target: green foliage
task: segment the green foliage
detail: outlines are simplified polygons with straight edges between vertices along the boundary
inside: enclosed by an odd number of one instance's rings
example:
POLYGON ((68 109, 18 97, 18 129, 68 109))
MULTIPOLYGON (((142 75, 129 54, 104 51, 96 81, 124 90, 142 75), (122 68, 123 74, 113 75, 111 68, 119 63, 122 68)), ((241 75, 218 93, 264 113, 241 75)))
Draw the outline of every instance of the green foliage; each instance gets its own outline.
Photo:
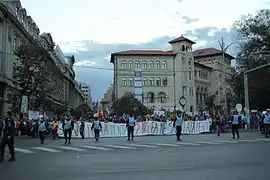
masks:
POLYGON ((260 10, 256 15, 249 15, 241 19, 235 23, 235 27, 239 33, 239 39, 241 40, 240 51, 236 59, 237 67, 239 71, 243 71, 260 66, 269 62, 270 50, 270 12, 269 8, 264 10, 260 10))
MULTIPOLYGON (((62 83, 59 82, 60 76, 60 72, 54 64, 52 59, 48 50, 37 43, 27 44, 22 44, 15 52, 16 57, 17 57, 13 67, 13 79, 17 88, 19 90, 17 96, 21 96, 26 95, 29 99, 29 108, 33 110, 44 110, 42 111, 50 110, 52 104, 51 100, 53 93, 56 93, 58 89, 62 87, 62 83)), ((13 99, 16 98, 13 93, 13 99)))
POLYGON ((133 114, 137 116, 141 115, 145 115, 151 112, 150 111, 150 110, 142 104, 139 100, 135 98, 134 94, 126 94, 126 95, 118 99, 113 103, 112 108, 114 114, 118 116, 124 115, 122 114, 124 113, 129 114, 133 114))
POLYGON ((71 112, 72 116, 77 118, 84 117, 82 118, 87 117, 88 117, 92 115, 93 113, 93 112, 90 107, 90 106, 86 104, 82 104, 80 105, 75 109, 71 112))

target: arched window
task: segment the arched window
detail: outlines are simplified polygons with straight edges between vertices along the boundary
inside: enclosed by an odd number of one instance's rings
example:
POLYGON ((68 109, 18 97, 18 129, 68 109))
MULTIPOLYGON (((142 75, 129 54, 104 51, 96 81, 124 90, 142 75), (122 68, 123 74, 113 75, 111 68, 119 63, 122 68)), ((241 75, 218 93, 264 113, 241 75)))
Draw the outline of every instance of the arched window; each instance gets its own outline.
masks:
POLYGON ((154 69, 154 63, 155 62, 151 61, 149 63, 149 69, 154 69))
POLYGON ((160 69, 161 65, 160 61, 157 61, 156 64, 156 68, 159 69, 160 69))
POLYGON ((168 81, 166 77, 164 78, 163 78, 162 82, 163 86, 168 86, 168 81))
POLYGON ((156 86, 161 86, 161 80, 158 76, 158 78, 156 78, 156 86))
POLYGON ((154 86, 154 78, 149 78, 149 86, 154 86))
POLYGON ((126 61, 122 61, 121 67, 122 69, 126 69, 127 67, 127 65, 126 61))
POLYGON ((122 86, 127 86, 127 79, 126 78, 122 78, 122 86))
POLYGON ((161 103, 165 103, 166 101, 166 94, 164 92, 160 92, 159 94, 158 92, 158 102, 161 103))
POLYGON ((132 69, 133 62, 131 61, 129 61, 128 64, 128 69, 132 69))
POLYGON ((142 86, 147 86, 147 78, 143 78, 142 81, 142 86))
POLYGON ((130 87, 134 86, 134 82, 133 78, 129 78, 128 80, 128 84, 130 87))
POLYGON ((154 103, 154 93, 153 92, 149 92, 147 95, 147 102, 150 103, 154 103))
POLYGON ((182 45, 182 51, 185 51, 186 47, 185 49, 185 45, 182 45))
POLYGON ((141 68, 146 69, 147 69, 147 62, 145 61, 144 60, 142 65, 144 66, 141 68))
POLYGON ((167 69, 167 62, 165 60, 162 64, 162 69, 167 69))
POLYGON ((136 69, 140 69, 140 62, 138 61, 136 61, 135 65, 136 69))

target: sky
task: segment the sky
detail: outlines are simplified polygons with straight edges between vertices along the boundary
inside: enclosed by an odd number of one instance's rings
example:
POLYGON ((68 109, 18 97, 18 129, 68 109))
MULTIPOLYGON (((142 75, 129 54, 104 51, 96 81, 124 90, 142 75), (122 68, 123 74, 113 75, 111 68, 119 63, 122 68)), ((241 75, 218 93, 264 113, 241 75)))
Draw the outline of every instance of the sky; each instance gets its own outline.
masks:
MULTIPOLYGON (((162 0, 61 0, 21 0, 22 6, 27 9, 27 14, 31 16, 40 29, 41 33, 48 32, 52 35, 54 42, 59 45, 64 53, 68 54, 74 54, 76 58, 76 63, 74 68, 76 73, 76 79, 90 85, 92 90, 92 96, 94 100, 99 100, 112 82, 113 78, 112 64, 109 63, 110 53, 115 52, 133 49, 170 49, 168 41, 183 35, 196 42, 195 48, 213 47, 218 48, 218 42, 223 36, 226 44, 233 42, 237 36, 237 33, 233 27, 233 23, 238 20, 243 16, 249 14, 255 14, 258 10, 270 7, 269 0, 162 0), (107 70, 95 69, 94 67, 103 68, 107 70)), ((235 48, 231 47, 228 51, 233 55, 236 53, 235 48)))

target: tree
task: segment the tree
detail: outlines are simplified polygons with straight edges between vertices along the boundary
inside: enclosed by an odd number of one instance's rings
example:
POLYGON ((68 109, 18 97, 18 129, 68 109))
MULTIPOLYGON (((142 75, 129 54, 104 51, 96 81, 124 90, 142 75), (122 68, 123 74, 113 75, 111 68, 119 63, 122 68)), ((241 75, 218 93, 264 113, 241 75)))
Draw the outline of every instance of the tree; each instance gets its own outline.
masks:
POLYGON ((29 108, 33 110, 42 110, 44 114, 45 110, 49 110, 52 103, 50 99, 51 99, 53 94, 57 92, 61 88, 63 84, 59 81, 60 77, 60 73, 59 70, 54 63, 50 55, 50 50, 45 48, 38 43, 23 43, 15 52, 16 60, 13 67, 13 79, 17 90, 16 93, 10 93, 11 99, 17 98, 21 100, 22 95, 28 96, 29 108))
POLYGON ((238 30, 240 42, 240 51, 236 59, 236 63, 238 70, 242 72, 249 69, 254 68, 267 63, 270 59, 269 60, 270 54, 270 12, 269 8, 264 10, 260 10, 256 15, 249 15, 244 17, 238 21, 236 21, 234 26, 238 30))
POLYGON ((113 103, 112 108, 114 114, 118 116, 122 116, 123 114, 124 113, 129 114, 133 114, 137 116, 141 115, 145 115, 149 113, 150 111, 149 109, 142 104, 139 100, 135 98, 134 94, 126 94, 126 95, 118 99, 113 103))
POLYGON ((93 112, 90 107, 90 106, 86 104, 82 104, 80 105, 76 108, 76 109, 71 112, 72 116, 77 117, 75 118, 85 117, 89 117, 93 112))

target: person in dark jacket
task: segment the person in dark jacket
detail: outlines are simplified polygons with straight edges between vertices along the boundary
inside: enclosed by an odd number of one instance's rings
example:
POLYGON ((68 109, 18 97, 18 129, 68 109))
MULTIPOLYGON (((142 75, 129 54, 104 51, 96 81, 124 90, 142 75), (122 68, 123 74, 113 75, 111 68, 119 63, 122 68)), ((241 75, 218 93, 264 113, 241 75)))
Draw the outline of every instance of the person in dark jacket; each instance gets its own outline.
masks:
POLYGON ((126 124, 127 130, 128 139, 126 140, 130 141, 130 136, 131 138, 132 142, 134 139, 134 128, 136 124, 134 123, 136 123, 136 119, 135 119, 134 115, 130 115, 132 116, 128 116, 126 124))
POLYGON ((3 162, 4 160, 4 156, 6 144, 8 146, 11 156, 11 158, 7 161, 16 161, 15 157, 14 142, 14 138, 16 131, 15 127, 15 123, 11 116, 11 112, 7 112, 7 118, 3 120, 2 124, 3 130, 2 128, 3 134, 3 136, 1 140, 0 151, 0 162, 3 162))
POLYGON ((71 142, 71 138, 73 129, 74 129, 74 123, 70 116, 71 115, 67 115, 65 120, 63 120, 62 124, 62 128, 64 132, 65 144, 67 144, 67 140, 68 140, 68 144, 72 143, 71 142))

